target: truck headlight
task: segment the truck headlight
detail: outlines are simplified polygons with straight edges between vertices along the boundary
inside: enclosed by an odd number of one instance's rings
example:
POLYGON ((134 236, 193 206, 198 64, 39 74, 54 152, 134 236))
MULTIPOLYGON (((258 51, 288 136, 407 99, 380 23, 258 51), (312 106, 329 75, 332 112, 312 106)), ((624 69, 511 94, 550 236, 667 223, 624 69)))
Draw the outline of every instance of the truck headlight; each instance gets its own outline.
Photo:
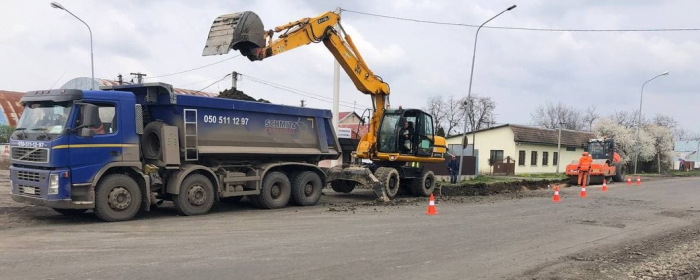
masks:
POLYGON ((48 195, 49 194, 58 194, 59 185, 59 181, 58 174, 50 174, 49 181, 48 195))

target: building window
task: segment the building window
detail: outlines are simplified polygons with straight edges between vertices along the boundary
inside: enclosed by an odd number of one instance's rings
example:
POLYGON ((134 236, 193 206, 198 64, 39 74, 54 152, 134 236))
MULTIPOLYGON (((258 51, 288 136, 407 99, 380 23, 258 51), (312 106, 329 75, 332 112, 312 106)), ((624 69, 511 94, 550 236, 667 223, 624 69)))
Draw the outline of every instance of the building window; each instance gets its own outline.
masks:
POLYGON ((503 160, 504 153, 503 150, 491 150, 490 153, 490 158, 494 163, 497 162, 502 162, 503 160))
POLYGON ((520 166, 524 166, 526 161, 525 156, 526 156, 526 152, 524 150, 520 150, 519 153, 518 163, 520 166))
POLYGON ((543 166, 547 166, 548 164, 548 152, 543 152, 542 164, 543 166))
POLYGON ((566 151, 571 151, 575 152, 576 150, 576 148, 574 147, 566 147, 566 151))
POLYGON ((559 153, 558 152, 554 152, 553 155, 553 165, 557 165, 558 163, 559 158, 558 160, 559 153))
POLYGON ((531 154, 531 165, 536 166, 537 164, 537 153, 536 151, 532 151, 531 154))

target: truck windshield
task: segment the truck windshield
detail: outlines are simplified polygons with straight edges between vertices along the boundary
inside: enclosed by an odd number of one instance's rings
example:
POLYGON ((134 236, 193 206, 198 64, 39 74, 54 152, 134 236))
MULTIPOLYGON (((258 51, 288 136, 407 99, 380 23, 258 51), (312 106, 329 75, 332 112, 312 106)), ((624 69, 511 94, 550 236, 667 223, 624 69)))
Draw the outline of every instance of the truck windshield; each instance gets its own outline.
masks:
POLYGON ((16 129, 22 129, 26 132, 40 132, 50 134, 59 134, 63 131, 72 108, 72 103, 66 102, 62 103, 48 102, 38 102, 34 103, 30 103, 26 105, 16 129))

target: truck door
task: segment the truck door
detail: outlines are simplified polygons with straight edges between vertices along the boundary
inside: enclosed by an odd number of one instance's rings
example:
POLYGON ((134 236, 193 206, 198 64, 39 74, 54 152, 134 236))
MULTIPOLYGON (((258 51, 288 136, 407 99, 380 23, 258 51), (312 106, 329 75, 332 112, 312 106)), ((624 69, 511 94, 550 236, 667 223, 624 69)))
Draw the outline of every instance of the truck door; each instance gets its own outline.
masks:
MULTIPOLYGON (((72 182, 76 184, 89 182, 91 178, 107 164, 113 162, 122 161, 122 156, 123 144, 118 124, 124 122, 118 122, 117 118, 121 116, 118 112, 117 102, 93 102, 87 101, 83 103, 97 105, 99 113, 99 122, 100 126, 91 128, 94 133, 92 137, 82 137, 75 133, 70 134, 69 154, 71 169, 72 182)), ((83 121, 83 116, 79 105, 76 110, 73 127, 80 126, 83 121)))

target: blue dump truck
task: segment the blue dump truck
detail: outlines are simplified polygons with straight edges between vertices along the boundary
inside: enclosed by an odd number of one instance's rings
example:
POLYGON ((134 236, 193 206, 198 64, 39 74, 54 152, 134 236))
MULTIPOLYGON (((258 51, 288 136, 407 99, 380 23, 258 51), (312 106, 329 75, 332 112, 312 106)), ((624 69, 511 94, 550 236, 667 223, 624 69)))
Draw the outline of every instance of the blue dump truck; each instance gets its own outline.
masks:
POLYGON ((340 157, 340 146, 331 124, 331 111, 207 97, 174 94, 172 86, 164 83, 143 84, 104 87, 99 90, 80 90, 64 89, 28 92, 20 99, 25 109, 10 142, 12 198, 18 202, 51 207, 63 215, 76 215, 91 209, 103 221, 122 221, 131 219, 141 210, 147 211, 165 200, 172 201, 177 211, 183 215, 199 215, 207 213, 215 202, 236 202, 246 195, 258 208, 283 208, 290 202, 303 206, 316 204, 326 183, 326 175, 316 164, 322 160, 340 157))

